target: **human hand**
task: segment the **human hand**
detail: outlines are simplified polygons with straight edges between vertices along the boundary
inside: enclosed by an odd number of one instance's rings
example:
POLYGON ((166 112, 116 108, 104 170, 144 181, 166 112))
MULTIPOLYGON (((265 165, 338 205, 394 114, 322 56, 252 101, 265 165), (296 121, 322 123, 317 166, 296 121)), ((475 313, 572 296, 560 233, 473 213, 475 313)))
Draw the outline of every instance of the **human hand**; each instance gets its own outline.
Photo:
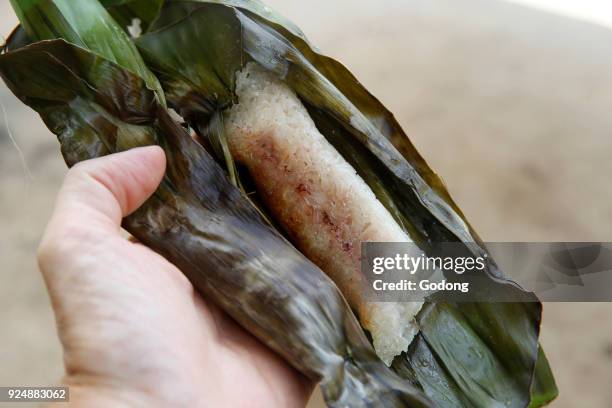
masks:
POLYGON ((55 210, 39 249, 39 264, 47 286, 56 318, 60 340, 64 348, 65 382, 70 388, 70 400, 75 406, 98 407, 120 406, 169 407, 296 407, 305 405, 312 388, 308 381, 214 306, 200 296, 180 271, 162 257, 144 246, 127 240, 121 233, 121 220, 139 207, 155 190, 164 174, 165 158, 160 147, 145 147, 81 163, 70 170, 60 191, 55 210))

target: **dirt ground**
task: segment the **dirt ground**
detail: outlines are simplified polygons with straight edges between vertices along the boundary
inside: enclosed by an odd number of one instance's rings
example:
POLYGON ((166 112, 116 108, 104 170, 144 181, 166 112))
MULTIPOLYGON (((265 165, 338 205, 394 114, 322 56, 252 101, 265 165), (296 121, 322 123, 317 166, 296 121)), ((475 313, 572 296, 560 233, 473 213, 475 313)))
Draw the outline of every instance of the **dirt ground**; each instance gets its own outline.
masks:
MULTIPOLYGON (((323 1, 272 0, 267 2, 298 23, 321 50, 340 59, 394 112, 420 151, 444 178, 449 189, 481 236, 488 241, 608 241, 612 239, 612 159, 612 30, 493 0, 347 0, 323 1)), ((0 97, 8 121, 0 114, 0 385, 46 385, 56 383, 62 374, 61 353, 48 300, 33 256, 65 169, 55 141, 34 113, 19 104, 2 83, 0 97), (9 129, 22 151, 28 171, 24 170, 18 150, 9 139, 9 129)), ((562 393, 553 408, 604 408, 612 406, 612 308, 610 304, 547 303, 541 337, 562 393)), ((0 27, 5 34, 14 23, 7 0, 0 1, 0 27)))

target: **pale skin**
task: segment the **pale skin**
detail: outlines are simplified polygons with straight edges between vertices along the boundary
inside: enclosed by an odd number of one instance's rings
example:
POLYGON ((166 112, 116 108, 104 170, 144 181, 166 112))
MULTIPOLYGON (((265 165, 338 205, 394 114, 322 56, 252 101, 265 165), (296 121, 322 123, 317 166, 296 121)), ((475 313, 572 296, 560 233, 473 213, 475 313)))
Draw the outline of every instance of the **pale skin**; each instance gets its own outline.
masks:
POLYGON ((165 155, 159 147, 145 147, 80 163, 69 171, 59 194, 56 206, 39 248, 39 263, 51 300, 63 349, 66 374, 63 382, 70 387, 71 406, 82 407, 304 407, 310 395, 312 384, 198 293, 180 271, 162 257, 142 245, 126 239, 120 228, 122 218, 133 212, 154 192, 165 171, 165 155))

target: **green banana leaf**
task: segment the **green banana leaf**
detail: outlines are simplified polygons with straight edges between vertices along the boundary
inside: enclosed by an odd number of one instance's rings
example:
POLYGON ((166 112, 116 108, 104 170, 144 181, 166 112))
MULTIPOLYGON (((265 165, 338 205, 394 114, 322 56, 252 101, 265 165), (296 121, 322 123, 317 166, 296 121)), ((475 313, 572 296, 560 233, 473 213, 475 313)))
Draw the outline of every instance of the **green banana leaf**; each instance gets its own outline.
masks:
POLYGON ((46 0, 10 0, 13 7, 28 37, 43 40, 62 38, 74 44, 87 49, 100 55, 145 79, 148 88, 154 90, 163 103, 163 93, 158 80, 147 67, 138 51, 125 32, 98 1, 46 0))
POLYGON ((325 398, 331 407, 364 407, 374 406, 432 408, 432 404, 417 387, 402 380, 379 360, 343 297, 331 280, 268 224, 238 189, 233 186, 211 156, 179 125, 173 121, 156 93, 149 89, 144 79, 114 62, 84 48, 61 40, 47 40, 20 48, 10 45, 12 51, 0 54, 0 76, 19 99, 38 112, 49 129, 58 136, 66 163, 70 166, 81 161, 139 146, 159 144, 167 155, 167 171, 157 191, 142 207, 123 221, 123 226, 138 239, 179 267, 202 293, 268 346, 312 380, 321 382, 325 398))
MULTIPOLYGON (((309 111, 318 128, 366 181, 398 222, 428 254, 437 242, 463 242, 467 251, 479 256, 486 254, 486 249, 453 201, 440 180, 420 156, 390 112, 358 82, 352 74, 339 63, 314 51, 299 30, 257 2, 235 1, 167 1, 150 31, 136 41, 145 60, 160 78, 169 102, 202 137, 223 143, 224 137, 219 126, 209 126, 235 101, 235 74, 251 61, 256 62, 282 79, 295 91, 309 111)), ((539 301, 508 303, 429 303, 418 316, 421 332, 408 353, 396 359, 392 367, 408 380, 420 386, 432 400, 442 406, 472 407, 517 407, 542 406, 556 396, 557 390, 547 362, 538 344, 541 309, 539 301)), ((501 292, 513 293, 522 290, 505 278, 492 260, 485 273, 501 292)), ((231 160, 222 156, 217 159, 231 170, 231 160)))
POLYGON ((528 408, 535 408, 547 405, 558 396, 558 391, 551 368, 541 346, 538 348, 538 357, 534 379, 531 390, 531 402, 528 408))

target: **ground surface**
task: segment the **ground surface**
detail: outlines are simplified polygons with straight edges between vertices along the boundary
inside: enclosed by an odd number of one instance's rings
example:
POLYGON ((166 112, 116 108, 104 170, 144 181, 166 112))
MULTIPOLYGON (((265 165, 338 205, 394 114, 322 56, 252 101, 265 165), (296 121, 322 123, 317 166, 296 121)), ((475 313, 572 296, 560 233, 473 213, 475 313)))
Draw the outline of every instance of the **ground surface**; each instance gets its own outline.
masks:
MULTIPOLYGON (((276 0, 268 2, 301 25, 314 44, 344 62, 396 115, 422 153, 445 180, 450 190, 482 237, 490 241, 612 240, 612 207, 612 114, 612 30, 491 0, 390 0, 375 2, 365 0, 303 1, 276 0)), ((7 123, 0 115, 0 324, 0 384, 51 384, 61 376, 61 355, 46 294, 33 255, 64 171, 55 140, 42 126, 35 114, 20 105, 1 84, 0 99, 8 114, 8 125, 22 150, 33 179, 26 182, 19 155, 7 136, 7 123)), ((611 304, 546 304, 542 340, 562 392, 555 408, 600 408, 612 406, 612 333, 611 304)), ((5 34, 12 24, 8 1, 2 0, 0 7, 0 27, 5 34)))

